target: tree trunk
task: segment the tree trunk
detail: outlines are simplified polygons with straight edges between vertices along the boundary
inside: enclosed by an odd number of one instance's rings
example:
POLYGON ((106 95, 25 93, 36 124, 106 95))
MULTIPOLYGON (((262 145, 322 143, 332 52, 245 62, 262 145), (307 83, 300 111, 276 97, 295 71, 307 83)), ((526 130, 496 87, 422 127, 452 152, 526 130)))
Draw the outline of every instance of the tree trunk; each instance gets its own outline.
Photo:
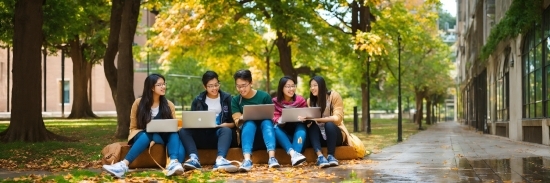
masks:
POLYGON ((90 62, 86 61, 83 53, 83 49, 78 36, 75 36, 75 38, 69 42, 70 48, 70 55, 73 65, 73 87, 74 95, 71 112, 68 118, 72 119, 85 118, 98 118, 93 112, 90 105, 90 101, 88 99, 88 95, 92 95, 88 93, 88 83, 89 79, 88 75, 91 71, 92 65, 90 62))
POLYGON ((123 11, 122 7, 124 4, 124 0, 112 0, 112 5, 110 21, 110 30, 108 40, 107 47, 103 61, 104 71, 107 80, 111 90, 112 96, 116 107, 117 103, 117 69, 115 66, 115 59, 118 52, 118 45, 121 26, 122 17, 122 11, 123 11))
POLYGON ((59 136, 47 130, 42 117, 41 108, 41 49, 43 38, 42 30, 43 20, 43 11, 42 7, 45 2, 44 0, 19 0, 16 2, 14 23, 13 50, 14 54, 13 59, 13 86, 12 90, 13 96, 10 124, 6 130, 0 134, 2 141, 7 142, 19 141, 34 142, 53 140, 68 140, 67 138, 59 136))
POLYGON ((289 46, 290 39, 285 37, 281 31, 277 31, 277 34, 276 45, 279 51, 279 56, 280 62, 279 60, 279 65, 284 75, 289 76, 290 76, 296 80, 297 78, 297 74, 292 62, 291 49, 290 44, 289 46))
POLYGON ((124 3, 119 38, 119 53, 117 63, 117 79, 124 82, 117 82, 117 94, 116 98, 117 104, 117 128, 115 136, 118 138, 126 138, 129 134, 129 128, 131 107, 135 99, 133 88, 134 75, 133 66, 133 60, 132 49, 134 37, 136 30, 138 21, 140 5, 140 1, 125 1, 124 3))
POLYGON ((432 101, 427 98, 426 99, 426 105, 427 109, 426 107, 427 111, 426 111, 427 113, 426 124, 432 124, 433 115, 432 114, 432 101))
POLYGON ((416 91, 415 90, 416 112, 415 119, 415 123, 419 124, 419 127, 421 127, 421 124, 423 116, 423 97, 424 99, 422 92, 416 91))

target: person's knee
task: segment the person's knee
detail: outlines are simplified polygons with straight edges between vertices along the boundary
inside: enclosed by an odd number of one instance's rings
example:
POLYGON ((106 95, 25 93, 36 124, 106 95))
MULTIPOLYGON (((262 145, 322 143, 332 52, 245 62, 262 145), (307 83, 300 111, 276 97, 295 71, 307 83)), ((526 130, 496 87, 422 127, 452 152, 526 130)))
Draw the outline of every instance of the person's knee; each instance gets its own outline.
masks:
POLYGON ((332 122, 329 122, 325 123, 325 128, 337 128, 337 126, 332 122))
POLYGON ((226 127, 222 127, 218 129, 218 136, 228 135, 231 136, 232 134, 232 130, 230 128, 226 127))
POLYGON ((181 128, 178 132, 179 137, 180 136, 184 136, 189 135, 189 132, 185 129, 181 128))

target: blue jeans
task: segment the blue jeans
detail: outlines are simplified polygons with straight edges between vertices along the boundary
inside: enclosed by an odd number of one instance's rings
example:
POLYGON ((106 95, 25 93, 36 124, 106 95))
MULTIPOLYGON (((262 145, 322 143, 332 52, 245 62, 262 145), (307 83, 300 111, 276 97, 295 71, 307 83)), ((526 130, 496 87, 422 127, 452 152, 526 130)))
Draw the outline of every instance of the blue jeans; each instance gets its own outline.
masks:
POLYGON ((291 147, 294 151, 301 153, 303 149, 304 145, 306 141, 306 125, 303 123, 297 122, 293 122, 291 123, 287 123, 283 126, 276 125, 274 128, 277 143, 282 146, 284 150, 288 153, 291 147), (292 140, 292 144, 291 142, 290 140, 292 140))
POLYGON ((227 127, 222 127, 220 128, 196 129, 185 129, 183 128, 179 130, 179 137, 184 147, 188 150, 188 154, 196 154, 198 157, 198 152, 197 148, 202 149, 217 149, 218 151, 217 155, 225 158, 226 156, 232 141, 232 135, 233 131, 227 127))
POLYGON ((261 130, 261 134, 262 134, 267 151, 275 151, 276 142, 274 132, 273 124, 271 120, 258 120, 256 121, 246 121, 242 126, 241 130, 241 134, 242 150, 243 154, 252 154, 253 147, 256 136, 257 127, 260 126, 261 130))
POLYGON ((173 159, 178 159, 179 162, 183 162, 183 157, 179 155, 182 150, 183 152, 183 147, 180 140, 178 135, 176 132, 164 133, 148 133, 144 131, 141 131, 133 137, 130 143, 134 142, 131 146, 129 151, 124 159, 128 160, 130 164, 145 150, 149 147, 150 143, 154 139, 154 135, 159 135, 166 146, 170 159, 175 160, 173 159))

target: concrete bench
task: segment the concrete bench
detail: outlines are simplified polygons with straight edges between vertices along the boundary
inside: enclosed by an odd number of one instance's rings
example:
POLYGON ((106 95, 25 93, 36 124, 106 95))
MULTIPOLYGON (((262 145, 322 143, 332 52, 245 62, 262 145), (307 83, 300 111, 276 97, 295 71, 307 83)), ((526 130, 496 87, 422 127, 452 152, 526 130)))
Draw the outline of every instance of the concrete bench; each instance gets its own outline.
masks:
MULTIPOLYGON (((129 166, 131 168, 154 168, 158 167, 152 159, 147 149, 135 159, 129 166)), ((356 154, 352 146, 338 146, 336 148, 335 157, 339 160, 346 160, 359 159, 356 154)), ((213 165, 217 156, 217 149, 198 149, 199 153, 200 163, 203 165, 213 165)), ((150 150, 152 156, 160 165, 164 167, 167 161, 165 146, 158 144, 154 144, 150 150)), ((257 150, 252 153, 252 160, 254 164, 266 164, 268 159, 268 155, 266 150, 257 150)), ((242 161, 243 157, 241 148, 230 148, 227 155, 226 159, 231 160, 242 161)), ((280 164, 285 165, 290 165, 290 156, 282 149, 278 148, 276 151, 276 157, 280 164)), ((307 158, 306 162, 316 162, 317 156, 311 147, 304 150, 303 155, 307 158)), ((127 145, 123 145, 121 151, 120 157, 125 157, 131 147, 127 145)), ((326 147, 321 150, 326 156, 326 147)))

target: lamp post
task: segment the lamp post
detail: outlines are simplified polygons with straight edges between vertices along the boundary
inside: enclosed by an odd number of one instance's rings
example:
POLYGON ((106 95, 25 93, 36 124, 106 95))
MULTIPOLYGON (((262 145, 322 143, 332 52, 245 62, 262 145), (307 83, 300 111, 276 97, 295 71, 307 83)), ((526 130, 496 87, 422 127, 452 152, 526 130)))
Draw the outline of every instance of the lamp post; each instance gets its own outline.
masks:
POLYGON ((370 109, 370 61, 371 57, 369 55, 367 58, 367 99, 367 112, 366 116, 367 120, 367 134, 371 134, 371 126, 370 109))
POLYGON ((7 49, 7 112, 10 112, 10 72, 11 74, 10 65, 10 47, 8 44, 7 49))
POLYGON ((65 100, 64 102, 65 94, 65 80, 64 76, 65 58, 65 45, 62 45, 61 54, 61 79, 62 77, 61 86, 62 89, 61 94, 61 117, 64 118, 64 106, 65 100))
POLYGON ((398 36, 398 137, 397 141, 400 142, 402 142, 402 117, 401 98, 401 68, 400 70, 401 62, 401 47, 400 43, 401 41, 401 37, 399 33, 398 36))

